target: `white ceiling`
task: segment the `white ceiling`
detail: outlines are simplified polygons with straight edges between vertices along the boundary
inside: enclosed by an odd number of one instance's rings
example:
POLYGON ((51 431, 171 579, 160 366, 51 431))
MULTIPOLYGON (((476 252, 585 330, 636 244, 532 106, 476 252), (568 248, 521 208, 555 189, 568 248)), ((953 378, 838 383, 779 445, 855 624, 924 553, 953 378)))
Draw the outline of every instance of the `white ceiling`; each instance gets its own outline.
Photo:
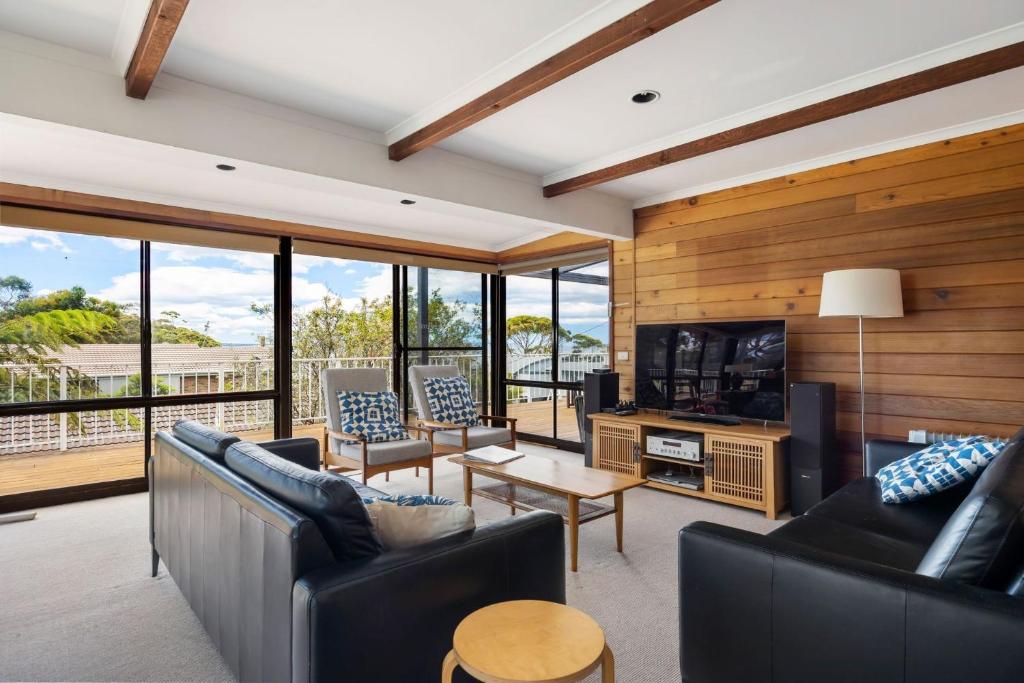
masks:
POLYGON ((0 181, 55 187, 61 189, 268 218, 494 251, 551 233, 542 223, 420 197, 412 207, 398 203, 406 194, 258 164, 238 162, 235 172, 216 171, 215 164, 233 160, 189 150, 18 117, 0 113, 0 181))
MULTIPOLYGON (((541 185, 1024 39, 1024 3, 1020 0, 858 0, 725 0, 554 85, 440 143, 442 149, 525 174, 541 185), (657 89, 663 97, 652 105, 633 105, 629 95, 640 89, 657 89)), ((412 0, 221 0, 189 4, 151 97, 170 98, 183 90, 169 81, 173 76, 365 129, 365 139, 391 143, 644 4, 644 0, 435 0, 426 3, 412 0)), ((184 170, 208 160, 184 150, 80 135, 64 150, 37 147, 67 142, 68 131, 35 130, 4 150, 7 172, 154 196, 234 207, 238 211, 308 217, 307 221, 493 248, 550 232, 543 224, 447 202, 412 215, 391 207, 395 194, 383 188, 352 187, 332 178, 257 165, 227 177, 184 170), (79 149, 110 156, 111 164, 87 164, 79 149)), ((595 189, 642 205, 1024 120, 1024 69, 1017 69, 608 183, 595 189)), ((106 58, 112 72, 122 73, 148 7, 147 0, 0 0, 0 28, 106 58)), ((400 163, 413 169, 423 153, 400 163)))

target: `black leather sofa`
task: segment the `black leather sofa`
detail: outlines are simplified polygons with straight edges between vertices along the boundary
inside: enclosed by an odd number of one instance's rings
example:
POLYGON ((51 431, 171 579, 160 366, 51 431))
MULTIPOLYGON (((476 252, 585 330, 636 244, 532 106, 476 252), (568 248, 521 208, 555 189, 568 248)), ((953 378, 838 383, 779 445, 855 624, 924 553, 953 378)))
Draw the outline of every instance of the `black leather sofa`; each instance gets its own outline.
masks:
MULTIPOLYGON (((808 683, 812 682, 935 683, 974 681, 1016 683, 1024 680, 1024 428, 976 481, 910 504, 884 505, 874 476, 858 479, 770 534, 760 535, 703 521, 688 525, 679 534, 680 665, 684 683, 808 683)), ((890 441, 871 441, 866 451, 869 473, 915 451, 921 445, 890 441)))
POLYGON ((517 516, 408 549, 381 553, 378 540, 351 523, 351 514, 366 514, 358 497, 336 505, 337 494, 378 494, 374 490, 319 470, 319 448, 316 439, 289 439, 255 445, 194 423, 178 423, 172 433, 158 432, 150 465, 153 575, 162 561, 234 674, 242 681, 312 683, 437 681, 457 623, 472 611, 488 604, 517 598, 565 602, 564 524, 556 514, 539 512, 517 516))

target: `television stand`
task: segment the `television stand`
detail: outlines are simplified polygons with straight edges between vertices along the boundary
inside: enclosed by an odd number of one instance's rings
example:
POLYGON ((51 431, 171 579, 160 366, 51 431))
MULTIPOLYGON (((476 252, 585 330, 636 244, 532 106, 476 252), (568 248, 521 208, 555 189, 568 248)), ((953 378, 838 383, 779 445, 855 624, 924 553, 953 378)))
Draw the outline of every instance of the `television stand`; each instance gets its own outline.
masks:
POLYGON ((668 416, 670 420, 699 422, 704 423, 720 425, 741 425, 742 421, 738 418, 734 416, 713 415, 700 413, 675 413, 668 416))
POLYGON ((593 467, 647 479, 644 486, 681 495, 746 507, 763 512, 773 520, 786 505, 788 477, 786 452, 790 433, 785 425, 754 424, 724 425, 716 423, 674 420, 661 413, 641 410, 637 415, 621 416, 605 413, 589 414, 593 424, 593 467), (666 430, 703 435, 703 461, 694 462, 648 453, 646 448, 648 436, 666 430), (669 476, 667 472, 683 474, 691 488, 669 476))

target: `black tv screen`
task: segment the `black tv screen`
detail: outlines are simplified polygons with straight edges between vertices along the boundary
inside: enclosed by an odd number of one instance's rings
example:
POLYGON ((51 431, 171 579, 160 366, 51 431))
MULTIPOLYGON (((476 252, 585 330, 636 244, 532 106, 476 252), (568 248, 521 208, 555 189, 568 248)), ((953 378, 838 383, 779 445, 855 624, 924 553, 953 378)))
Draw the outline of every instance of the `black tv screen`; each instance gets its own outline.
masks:
POLYGON ((644 408, 775 421, 785 421, 785 375, 786 341, 785 320, 709 323, 642 324, 637 326, 636 351, 635 401, 638 407, 644 408))

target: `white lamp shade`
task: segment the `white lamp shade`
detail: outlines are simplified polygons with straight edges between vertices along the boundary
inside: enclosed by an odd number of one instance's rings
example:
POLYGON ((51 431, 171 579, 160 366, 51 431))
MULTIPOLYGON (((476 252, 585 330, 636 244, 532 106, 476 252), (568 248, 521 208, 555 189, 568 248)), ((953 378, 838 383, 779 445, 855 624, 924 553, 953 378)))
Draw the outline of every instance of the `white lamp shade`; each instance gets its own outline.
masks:
POLYGON ((899 270, 890 269, 851 269, 827 272, 823 276, 820 300, 819 317, 854 317, 861 316, 871 318, 904 317, 899 270))

